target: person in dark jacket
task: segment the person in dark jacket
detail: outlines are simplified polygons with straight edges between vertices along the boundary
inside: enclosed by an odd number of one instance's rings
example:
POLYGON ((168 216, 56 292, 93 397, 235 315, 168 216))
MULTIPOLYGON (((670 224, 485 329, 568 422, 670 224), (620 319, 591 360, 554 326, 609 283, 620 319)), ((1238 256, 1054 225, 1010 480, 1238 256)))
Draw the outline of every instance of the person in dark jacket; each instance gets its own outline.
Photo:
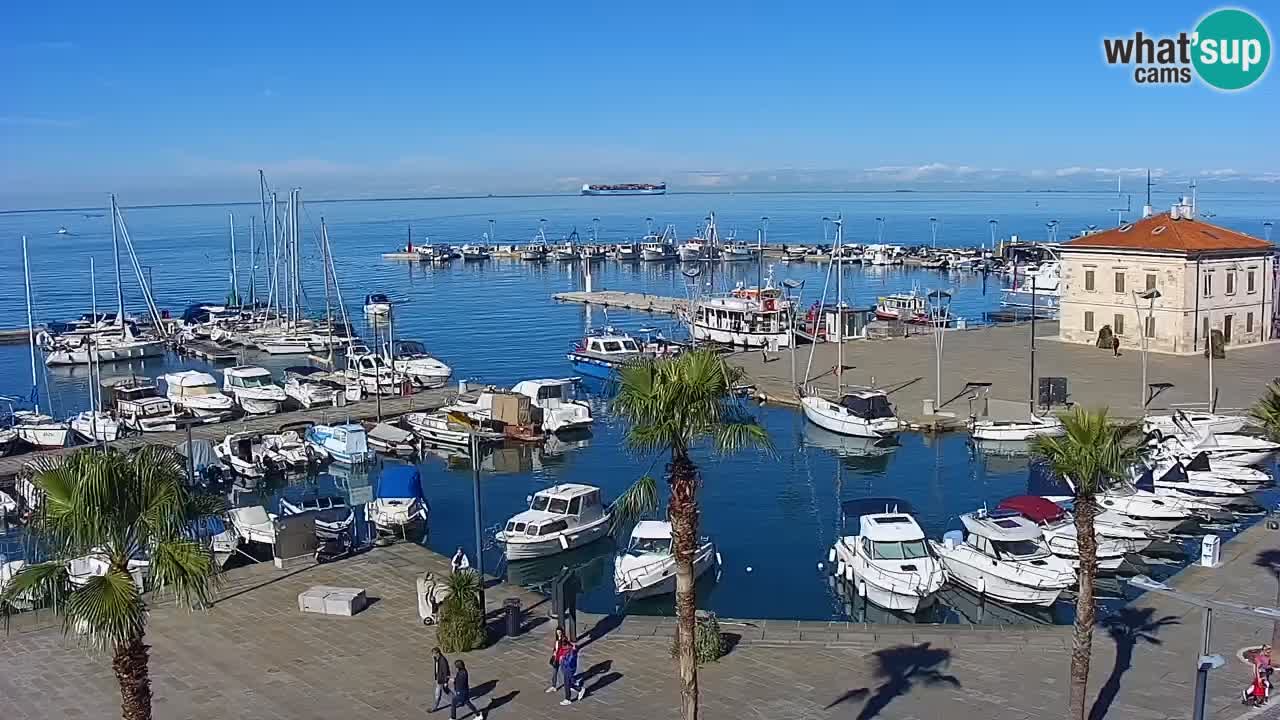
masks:
POLYGON ((452 694, 449 687, 451 673, 449 662, 438 647, 432 649, 433 669, 435 688, 433 706, 430 712, 434 712, 440 709, 442 701, 447 694, 452 700, 452 694))
POLYGON ((484 720, 484 714, 477 709, 471 701, 470 697, 469 676, 463 661, 459 659, 455 661, 455 670, 453 680, 453 690, 450 716, 451 720, 457 720, 456 711, 464 704, 469 708, 477 720, 484 720))

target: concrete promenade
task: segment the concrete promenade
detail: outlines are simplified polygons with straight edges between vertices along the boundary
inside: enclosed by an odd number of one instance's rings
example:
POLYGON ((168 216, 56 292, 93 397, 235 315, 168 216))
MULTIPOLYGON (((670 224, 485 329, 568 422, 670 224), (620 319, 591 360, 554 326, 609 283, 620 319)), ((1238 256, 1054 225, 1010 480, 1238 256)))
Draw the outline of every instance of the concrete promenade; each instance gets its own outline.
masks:
MULTIPOLYGON (((436 632, 418 622, 413 580, 422 570, 444 571, 445 558, 408 544, 373 550, 348 561, 283 571, 262 565, 230 571, 213 609, 192 615, 159 601, 152 612, 149 635, 156 718, 237 718, 306 720, 368 718, 423 718, 431 700, 429 653, 436 632), (302 614, 296 608, 297 593, 316 584, 365 587, 376 602, 353 619, 302 614)), ((767 621, 723 624, 737 644, 726 658, 702 668, 703 713, 712 720, 834 718, 1029 720, 1065 716, 1070 640, 1069 628, 1013 629, 993 627, 895 626, 767 621)), ((528 609, 524 634, 465 655, 478 705, 493 717, 643 719, 674 716, 679 693, 669 652, 673 624, 666 618, 580 618, 579 633, 587 637, 579 670, 586 675, 587 699, 567 709, 557 705, 560 696, 545 694, 550 627, 540 596, 497 584, 487 594, 492 611, 508 596, 520 596, 528 609)), ((1200 611, 1152 596, 1121 612, 1114 636, 1101 627, 1096 634, 1090 698, 1101 698, 1098 717, 1144 720, 1190 717, 1194 663, 1200 632, 1200 611)), ((0 635, 0 691, 6 720, 37 718, 119 718, 118 695, 109 660, 65 641, 48 613, 20 616, 8 635, 0 635)), ((1183 590, 1254 605, 1272 605, 1276 595, 1275 578, 1251 564, 1259 551, 1276 547, 1280 533, 1258 525, 1224 546, 1224 568, 1188 568, 1173 583, 1183 590)), ((1234 720, 1243 713, 1236 696, 1249 668, 1234 658, 1210 680, 1210 717, 1234 720)), ((1270 636, 1270 626, 1222 617, 1215 622, 1213 650, 1227 655, 1270 636)))
MULTIPOLYGON (((953 412, 962 423, 969 415, 968 393, 962 392, 967 382, 988 382, 991 398, 1026 401, 1029 397, 1030 324, 1019 324, 950 331, 945 334, 940 410, 953 412)), ((1056 321, 1036 324, 1036 377, 1066 376, 1070 402, 1088 407, 1109 407, 1115 416, 1140 417, 1142 352, 1122 346, 1120 358, 1103 349, 1058 342, 1056 321)), ((844 347, 844 385, 874 386, 886 390, 900 417, 913 422, 921 421, 923 399, 934 397, 936 357, 933 337, 926 328, 913 328, 911 337, 847 342, 844 347)), ((1280 343, 1229 349, 1226 358, 1214 362, 1214 383, 1218 389, 1218 409, 1247 408, 1256 401, 1266 384, 1280 375, 1280 343)), ((1208 402, 1207 361, 1203 358, 1148 353, 1148 383, 1174 383, 1152 401, 1150 407, 1157 411, 1181 404, 1208 402)), ((750 380, 762 394, 784 401, 794 397, 791 378, 791 351, 785 349, 763 360, 760 351, 731 354, 732 361, 746 370, 750 380)), ((819 344, 815 350, 809 382, 821 388, 835 390, 836 344, 819 344)), ((804 378, 811 346, 802 344, 795 356, 797 378, 804 378)))

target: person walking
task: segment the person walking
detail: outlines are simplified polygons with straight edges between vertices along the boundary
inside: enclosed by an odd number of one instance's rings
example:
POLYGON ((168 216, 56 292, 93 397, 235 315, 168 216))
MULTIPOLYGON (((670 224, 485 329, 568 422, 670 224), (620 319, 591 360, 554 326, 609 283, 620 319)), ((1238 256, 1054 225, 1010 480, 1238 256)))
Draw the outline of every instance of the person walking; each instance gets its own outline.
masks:
POLYGON ((567 641, 560 667, 566 697, 559 704, 565 707, 575 701, 573 694, 575 689, 578 693, 576 700, 581 700, 586 690, 578 685, 577 679, 578 651, 577 646, 571 641, 567 641))
POLYGON ((432 648, 433 671, 435 686, 433 706, 430 712, 433 713, 441 708, 441 702, 447 694, 452 702, 452 693, 449 688, 450 676, 450 669, 449 662, 438 647, 432 648))
POLYGON ((552 693, 559 689, 558 679, 560 678, 561 663, 568 643, 564 630, 557 627, 554 634, 552 651, 549 663, 552 669, 550 683, 545 692, 552 693))
POLYGON ((1121 343, 1118 335, 1112 335, 1112 346, 1114 357, 1121 357, 1120 348, 1121 343))
POLYGON ((457 709, 465 704, 471 711, 477 720, 484 720, 484 714, 477 709, 471 701, 470 697, 469 674, 463 661, 460 659, 455 661, 455 670, 453 680, 453 689, 450 716, 451 720, 457 720, 457 709))
POLYGON ((1254 662, 1257 672, 1268 686, 1271 684, 1271 676, 1273 672, 1272 659, 1272 649, 1270 645, 1263 645, 1259 652, 1254 657, 1254 662))

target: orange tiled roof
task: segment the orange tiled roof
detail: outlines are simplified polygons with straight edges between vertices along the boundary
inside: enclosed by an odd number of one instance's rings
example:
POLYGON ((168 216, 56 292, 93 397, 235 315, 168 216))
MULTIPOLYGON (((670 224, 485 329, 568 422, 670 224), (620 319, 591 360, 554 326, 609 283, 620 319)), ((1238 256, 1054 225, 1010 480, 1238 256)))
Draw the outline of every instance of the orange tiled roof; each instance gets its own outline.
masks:
POLYGON ((1274 250, 1275 246, 1267 241, 1196 219, 1173 219, 1167 212, 1145 218, 1124 226, 1073 239, 1063 244, 1065 248, 1133 249, 1193 254, 1205 252, 1248 250, 1274 250))

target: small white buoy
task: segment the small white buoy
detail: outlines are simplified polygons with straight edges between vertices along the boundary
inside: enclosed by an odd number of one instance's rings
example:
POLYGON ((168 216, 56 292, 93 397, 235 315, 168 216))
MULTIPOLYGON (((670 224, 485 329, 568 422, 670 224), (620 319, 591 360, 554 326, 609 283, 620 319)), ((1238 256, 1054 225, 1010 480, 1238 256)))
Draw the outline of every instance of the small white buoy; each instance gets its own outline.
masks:
POLYGON ((751 573, 753 570, 754 569, 750 566, 748 566, 747 565, 746 570, 747 573, 751 573))
POLYGON ((817 564, 817 569, 821 572, 824 568, 824 563, 820 561, 817 564))

